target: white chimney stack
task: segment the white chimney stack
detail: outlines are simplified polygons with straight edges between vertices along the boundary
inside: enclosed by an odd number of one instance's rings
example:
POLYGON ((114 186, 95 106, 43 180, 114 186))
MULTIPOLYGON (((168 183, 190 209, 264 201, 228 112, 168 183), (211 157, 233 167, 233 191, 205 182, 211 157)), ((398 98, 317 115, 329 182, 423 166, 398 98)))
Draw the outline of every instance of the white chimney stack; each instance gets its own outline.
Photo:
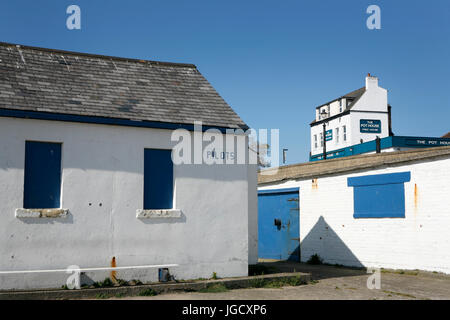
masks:
POLYGON ((378 78, 374 76, 372 76, 369 72, 366 78, 366 90, 368 90, 372 88, 378 88, 378 78))

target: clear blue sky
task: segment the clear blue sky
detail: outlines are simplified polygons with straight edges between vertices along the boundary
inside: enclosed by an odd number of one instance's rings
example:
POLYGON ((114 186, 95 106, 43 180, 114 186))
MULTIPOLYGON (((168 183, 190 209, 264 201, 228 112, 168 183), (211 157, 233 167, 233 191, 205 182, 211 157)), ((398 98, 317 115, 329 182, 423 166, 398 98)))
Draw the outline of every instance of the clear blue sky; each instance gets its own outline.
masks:
POLYGON ((194 0, 188 1, 158 0, 101 1, 73 0, 41 0, 37 1, 5 0, 0 3, 0 41, 52 48, 135 58, 179 62, 194 63, 204 75, 247 124, 254 128, 280 128, 280 148, 288 148, 288 163, 308 161, 309 145, 309 123, 313 120, 315 107, 348 92, 363 86, 365 75, 369 72, 379 77, 381 86, 389 90, 389 102, 393 108, 393 128, 396 135, 441 136, 450 130, 450 0, 408 1, 354 0, 238 1, 194 0), (80 5, 82 13, 82 30, 69 31, 66 27, 66 8, 71 4, 80 5), (381 30, 367 30, 366 25, 366 9, 371 3, 381 7, 381 30))

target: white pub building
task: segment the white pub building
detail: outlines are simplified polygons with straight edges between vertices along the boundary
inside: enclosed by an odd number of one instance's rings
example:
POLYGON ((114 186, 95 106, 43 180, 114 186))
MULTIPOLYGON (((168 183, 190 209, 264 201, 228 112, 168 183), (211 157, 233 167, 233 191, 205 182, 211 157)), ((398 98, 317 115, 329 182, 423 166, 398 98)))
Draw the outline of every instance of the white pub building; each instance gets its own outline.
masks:
POLYGON ((379 86, 377 77, 368 74, 365 80, 365 86, 317 107, 315 119, 311 124, 311 144, 310 161, 322 160, 325 154, 327 159, 369 153, 406 150, 414 148, 450 145, 450 139, 440 138, 394 136, 391 125, 391 107, 388 103, 387 90, 379 86))

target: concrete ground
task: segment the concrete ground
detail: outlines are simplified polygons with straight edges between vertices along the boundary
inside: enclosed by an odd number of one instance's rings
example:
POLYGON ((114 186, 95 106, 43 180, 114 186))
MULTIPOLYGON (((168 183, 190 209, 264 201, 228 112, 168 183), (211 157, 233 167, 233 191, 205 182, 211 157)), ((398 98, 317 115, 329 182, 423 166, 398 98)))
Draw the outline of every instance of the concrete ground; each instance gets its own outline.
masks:
POLYGON ((381 270, 381 289, 367 289, 367 281, 370 275, 365 270, 321 265, 310 265, 292 262, 261 263, 273 272, 310 272, 313 280, 310 284, 292 287, 272 288, 261 288, 239 289, 216 293, 205 293, 193 292, 166 294, 148 297, 126 297, 122 299, 151 300, 177 300, 181 299, 192 300, 243 300, 247 299, 256 300, 272 299, 295 300, 346 299, 352 300, 395 299, 450 299, 450 275, 413 271, 381 270))

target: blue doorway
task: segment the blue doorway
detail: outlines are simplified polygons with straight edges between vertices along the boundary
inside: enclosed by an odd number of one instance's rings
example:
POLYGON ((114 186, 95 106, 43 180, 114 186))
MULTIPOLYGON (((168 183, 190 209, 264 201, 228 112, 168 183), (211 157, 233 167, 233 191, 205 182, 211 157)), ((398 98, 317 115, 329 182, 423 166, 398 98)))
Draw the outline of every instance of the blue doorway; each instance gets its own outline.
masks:
POLYGON ((263 259, 290 260, 300 261, 299 213, 299 188, 291 188, 289 189, 268 190, 258 191, 258 258, 263 259))

